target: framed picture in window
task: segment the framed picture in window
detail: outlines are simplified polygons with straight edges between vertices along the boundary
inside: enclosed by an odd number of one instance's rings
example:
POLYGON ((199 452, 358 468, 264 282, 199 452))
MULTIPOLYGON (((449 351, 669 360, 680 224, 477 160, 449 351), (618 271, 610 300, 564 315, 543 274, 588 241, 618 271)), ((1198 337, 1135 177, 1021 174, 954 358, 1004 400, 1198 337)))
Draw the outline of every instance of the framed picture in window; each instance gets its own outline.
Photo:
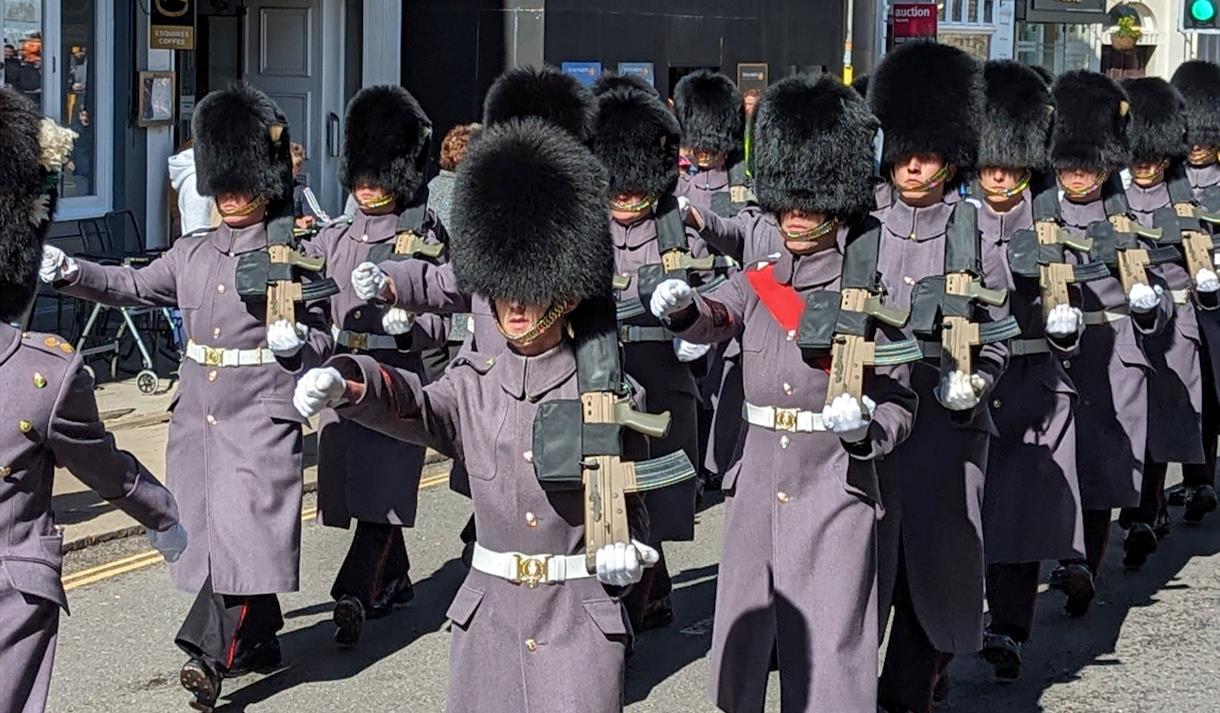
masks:
POLYGON ((140 71, 139 76, 139 95, 137 114, 137 124, 141 127, 173 126, 175 117, 175 77, 173 72, 151 71, 140 71))

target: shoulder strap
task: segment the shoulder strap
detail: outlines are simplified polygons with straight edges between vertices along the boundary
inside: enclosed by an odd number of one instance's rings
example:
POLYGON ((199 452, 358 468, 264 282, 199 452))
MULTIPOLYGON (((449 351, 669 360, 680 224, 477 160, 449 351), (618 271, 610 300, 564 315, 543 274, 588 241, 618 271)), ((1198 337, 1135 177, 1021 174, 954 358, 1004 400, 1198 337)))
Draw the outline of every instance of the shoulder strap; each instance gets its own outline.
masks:
POLYGON ((423 237, 426 232, 426 224, 429 213, 428 212, 427 201, 417 203, 399 214, 396 226, 396 231, 400 233, 407 231, 423 237))
MULTIPOLYGON (((1061 219, 1059 192, 1057 183, 1052 180, 1046 180, 1033 191, 1032 211, 1035 222, 1052 221, 1057 222, 1061 219)), ((1031 189, 1035 188, 1031 183, 1031 189)))
POLYGON ((748 270, 746 274, 747 279, 763 304, 781 327, 790 332, 799 329, 802 314, 805 308, 805 302, 791 286, 779 283, 774 276, 774 264, 768 264, 761 268, 748 270))
POLYGON ((673 250, 689 252, 685 230, 678 207, 678 200, 671 191, 660 198, 656 209, 655 218, 657 230, 659 251, 662 255, 673 250))
POLYGON ((980 241, 978 226, 977 209, 972 202, 963 199, 955 205, 946 229, 945 261, 945 272, 968 272, 975 275, 981 274, 980 241))
POLYGON ((847 239, 843 265, 842 284, 843 288, 861 288, 873 293, 877 292, 877 267, 882 226, 879 220, 871 215, 851 226, 847 239))
POLYGON ((1103 204, 1107 216, 1111 217, 1130 214, 1130 209, 1126 194, 1119 176, 1114 174, 1103 187, 1103 204))
POLYGON ((1185 173, 1185 169, 1180 169, 1167 176, 1167 186, 1170 197, 1171 203, 1176 205, 1181 203, 1192 204, 1196 203, 1193 190, 1185 173))

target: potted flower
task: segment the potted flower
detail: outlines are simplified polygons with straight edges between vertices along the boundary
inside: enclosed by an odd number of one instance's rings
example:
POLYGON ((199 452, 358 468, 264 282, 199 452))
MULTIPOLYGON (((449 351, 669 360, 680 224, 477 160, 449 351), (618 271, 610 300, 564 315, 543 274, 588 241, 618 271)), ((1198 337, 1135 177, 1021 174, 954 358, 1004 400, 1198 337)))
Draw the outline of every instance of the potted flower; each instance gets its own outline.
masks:
POLYGON ((1128 51, 1134 48, 1139 39, 1142 37, 1142 31, 1135 18, 1128 16, 1119 18, 1116 29, 1112 32, 1111 39, 1111 45, 1115 50, 1122 51, 1128 51))

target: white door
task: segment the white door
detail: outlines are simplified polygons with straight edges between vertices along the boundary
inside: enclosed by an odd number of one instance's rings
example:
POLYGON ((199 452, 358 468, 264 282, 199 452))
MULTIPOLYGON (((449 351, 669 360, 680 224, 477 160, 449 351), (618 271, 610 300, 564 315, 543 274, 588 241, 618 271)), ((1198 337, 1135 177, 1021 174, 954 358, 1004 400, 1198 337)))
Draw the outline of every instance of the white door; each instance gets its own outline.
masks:
POLYGON ((342 56, 326 57, 328 49, 337 46, 342 28, 342 22, 327 22, 329 11, 342 4, 336 0, 252 0, 247 3, 244 33, 246 45, 244 79, 266 92, 281 108, 288 119, 291 139, 304 147, 307 159, 304 175, 325 210, 333 216, 341 212, 340 193, 336 176, 343 105, 334 106, 333 93, 326 90, 336 75, 342 77, 342 56))

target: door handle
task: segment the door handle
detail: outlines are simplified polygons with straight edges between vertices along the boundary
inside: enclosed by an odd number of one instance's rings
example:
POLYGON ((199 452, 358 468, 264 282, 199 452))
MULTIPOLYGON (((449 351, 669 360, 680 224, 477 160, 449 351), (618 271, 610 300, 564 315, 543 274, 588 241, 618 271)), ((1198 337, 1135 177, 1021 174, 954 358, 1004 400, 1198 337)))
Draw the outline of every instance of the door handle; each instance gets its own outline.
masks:
POLYGON ((335 112, 329 112, 327 118, 327 148, 328 156, 332 158, 339 158, 340 132, 340 118, 335 112))

